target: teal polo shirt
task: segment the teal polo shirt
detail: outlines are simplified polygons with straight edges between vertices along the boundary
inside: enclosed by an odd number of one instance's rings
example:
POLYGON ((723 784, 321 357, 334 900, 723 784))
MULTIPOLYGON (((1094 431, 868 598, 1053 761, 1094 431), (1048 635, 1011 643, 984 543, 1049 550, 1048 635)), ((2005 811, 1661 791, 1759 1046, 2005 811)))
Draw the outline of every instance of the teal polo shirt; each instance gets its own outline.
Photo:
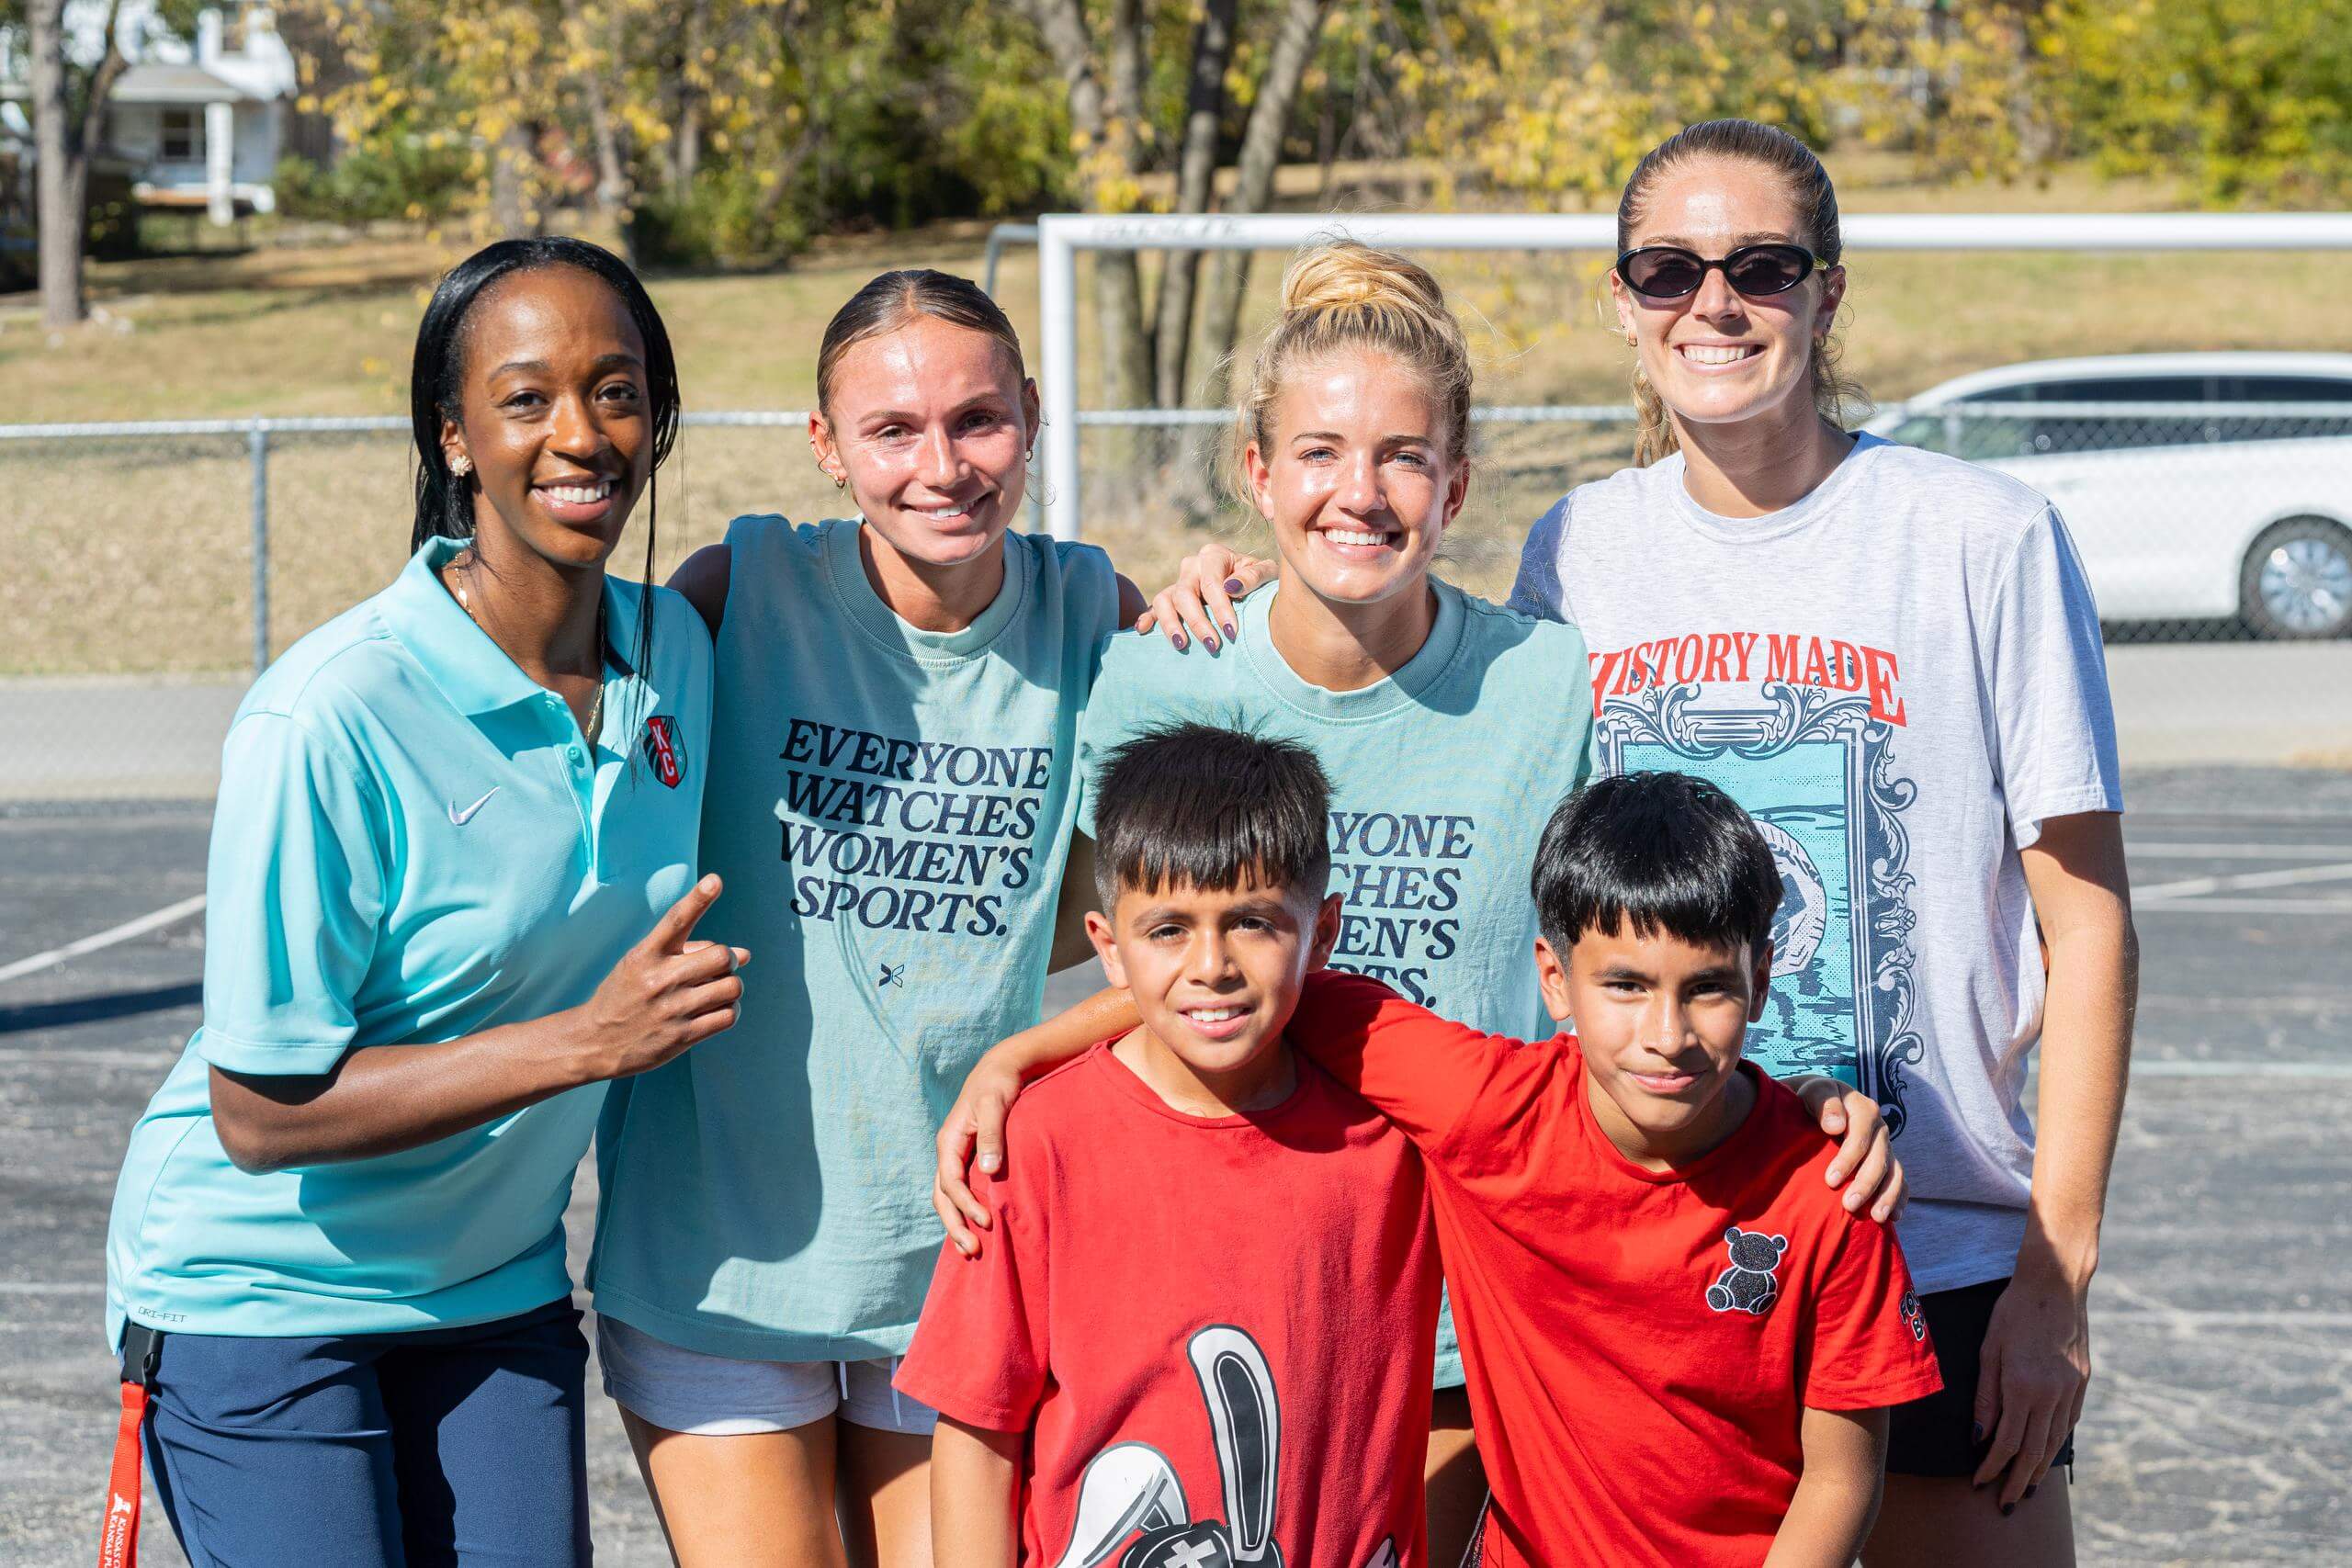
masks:
POLYGON ((237 1170, 222 1150, 209 1110, 209 1066, 257 1075, 321 1075, 356 1048, 444 1042, 583 1004, 614 964, 694 882, 710 723, 713 655, 705 625, 677 593, 607 578, 604 738, 592 750, 562 701, 529 679, 455 603, 436 576, 463 541, 427 543, 390 587, 306 637, 267 670, 245 696, 227 738, 209 860, 203 1021, 134 1129, 114 1201, 108 1237, 108 1336, 119 1338, 126 1317, 169 1331, 267 1337, 399 1332, 488 1321, 542 1305, 569 1292, 560 1219, 605 1092, 592 1084, 439 1141, 393 1156, 255 1175, 237 1170), (656 599, 650 667, 630 668, 642 593, 656 599))

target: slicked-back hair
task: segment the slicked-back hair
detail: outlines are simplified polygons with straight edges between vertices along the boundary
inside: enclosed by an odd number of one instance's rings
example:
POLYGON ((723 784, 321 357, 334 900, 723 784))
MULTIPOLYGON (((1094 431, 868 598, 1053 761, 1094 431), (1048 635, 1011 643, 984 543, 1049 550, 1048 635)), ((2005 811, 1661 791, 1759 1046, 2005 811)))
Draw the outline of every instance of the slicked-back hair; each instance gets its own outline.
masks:
POLYGON ((1248 884, 1307 891, 1319 902, 1329 881, 1329 782, 1312 750, 1297 743, 1193 722, 1148 729, 1113 750, 1096 777, 1096 881, 1103 911, 1113 912, 1121 890, 1154 892, 1178 886, 1227 893, 1248 884))
POLYGON ((887 271, 871 279, 837 310, 823 333, 816 367, 819 410, 830 414, 833 383, 840 358, 854 344, 902 327, 914 319, 926 316, 979 333, 994 340, 1011 365, 1016 384, 1027 378, 1018 334, 998 303, 975 282, 927 267, 887 271))
MULTIPOLYGON (((411 389, 412 428, 416 461, 411 552, 435 537, 470 538, 477 529, 472 489, 451 470, 440 440, 442 421, 461 421, 469 328, 473 310, 494 285, 518 274, 567 266, 602 280, 620 299, 643 344, 651 449, 646 503, 646 553, 641 581, 654 584, 660 491, 659 470, 672 453, 680 425, 683 400, 674 354, 662 320, 639 277, 624 260, 594 243, 567 236, 504 239, 486 245, 449 270, 439 281, 421 320, 413 360, 411 389)), ((641 594, 633 659, 639 671, 650 671, 656 594, 641 594)))
POLYGON ((1643 772, 1598 780, 1562 802, 1548 821, 1537 852, 1532 882, 1543 934, 1562 958, 1585 932, 1629 930, 1640 939, 1667 934, 1697 946, 1729 948, 1746 944, 1752 957, 1770 938, 1783 886, 1770 847, 1749 815, 1718 787, 1683 773, 1643 772))

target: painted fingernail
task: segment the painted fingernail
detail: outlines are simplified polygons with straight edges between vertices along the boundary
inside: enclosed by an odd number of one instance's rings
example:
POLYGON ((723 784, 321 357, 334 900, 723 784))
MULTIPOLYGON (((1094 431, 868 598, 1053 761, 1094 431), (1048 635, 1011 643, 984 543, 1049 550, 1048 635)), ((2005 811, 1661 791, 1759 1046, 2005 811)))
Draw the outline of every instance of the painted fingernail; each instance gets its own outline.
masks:
POLYGON ((1182 632, 1173 633, 1170 639, 1173 646, 1181 650, 1187 646, 1188 638, 1182 632))
POLYGON ((1974 1423, 1972 1427, 1973 1440, 1981 1445, 1985 1439, 1985 1430, 1981 1423, 1974 1423))
POLYGON ((2000 1511, 2001 1515, 2005 1517, 2012 1516, 2016 1510, 2017 1506, 2014 1502, 2001 1505, 2000 1511))
POLYGON ((1222 626, 1226 635, 1228 639, 1238 637, 1238 628, 1232 622, 1227 622, 1222 626))
POLYGON ((1237 577, 1230 577, 1225 581, 1223 586, 1224 592, 1230 595, 1242 592, 1245 586, 1240 579, 1237 577))

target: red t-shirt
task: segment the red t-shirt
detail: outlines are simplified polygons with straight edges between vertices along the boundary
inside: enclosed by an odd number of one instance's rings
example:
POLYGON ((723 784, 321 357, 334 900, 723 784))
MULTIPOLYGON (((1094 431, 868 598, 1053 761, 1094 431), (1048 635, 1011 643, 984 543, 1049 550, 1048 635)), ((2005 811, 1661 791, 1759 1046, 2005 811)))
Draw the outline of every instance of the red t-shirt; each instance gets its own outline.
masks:
POLYGON ((1822 1174, 1836 1150, 1792 1093, 1746 1066, 1758 1096, 1744 1123, 1719 1147, 1675 1172, 1651 1172, 1624 1158, 1593 1120, 1579 1045, 1571 1035, 1527 1044, 1446 1022, 1369 979, 1328 971, 1310 977, 1288 1038, 1390 1117, 1422 1149, 1492 1501, 1484 1562, 1490 1568, 1599 1564, 1693 1568, 1760 1562, 1800 1480, 1802 1409, 1869 1409, 1923 1397, 1942 1381, 1892 1230, 1847 1214, 1822 1174))
POLYGON ((1295 1091, 1276 1107, 1245 1116, 1202 1119, 1171 1108, 1101 1045, 1026 1089, 1009 1119, 1004 1175, 972 1181, 996 1219, 976 1260, 944 1248, 897 1386, 970 1427, 1032 1433, 1024 1459, 1021 1562, 1069 1568, 1217 1568, 1278 1562, 1317 1568, 1416 1568, 1425 1562, 1421 1499, 1440 1269, 1419 1159, 1401 1132, 1303 1058, 1295 1091))

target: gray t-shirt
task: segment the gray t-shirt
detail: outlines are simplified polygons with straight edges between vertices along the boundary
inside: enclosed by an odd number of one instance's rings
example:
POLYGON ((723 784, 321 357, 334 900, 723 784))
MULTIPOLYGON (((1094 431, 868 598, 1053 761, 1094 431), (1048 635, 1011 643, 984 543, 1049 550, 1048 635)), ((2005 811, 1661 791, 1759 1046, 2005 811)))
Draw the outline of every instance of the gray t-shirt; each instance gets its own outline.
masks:
POLYGON ((1748 1054, 1770 1072, 1822 1072, 1860 1085, 1883 1104, 1916 1194, 1900 1229, 1919 1290, 1936 1292, 2008 1276, 2022 1238, 2034 1135, 2019 1102, 2028 1055, 2040 1033, 2046 977, 2020 856, 2050 818, 2122 809, 2113 724, 2096 608, 2072 541, 2049 502, 2012 478, 1867 435, 1814 492, 1781 513, 1736 520, 1707 513, 1688 495, 1681 456, 1578 488, 1545 514, 1526 541, 1512 607, 1578 625, 1589 649, 1600 771, 1671 770, 1710 778, 1757 817, 1787 885, 1775 929, 1772 993, 1748 1035, 1748 1054))

